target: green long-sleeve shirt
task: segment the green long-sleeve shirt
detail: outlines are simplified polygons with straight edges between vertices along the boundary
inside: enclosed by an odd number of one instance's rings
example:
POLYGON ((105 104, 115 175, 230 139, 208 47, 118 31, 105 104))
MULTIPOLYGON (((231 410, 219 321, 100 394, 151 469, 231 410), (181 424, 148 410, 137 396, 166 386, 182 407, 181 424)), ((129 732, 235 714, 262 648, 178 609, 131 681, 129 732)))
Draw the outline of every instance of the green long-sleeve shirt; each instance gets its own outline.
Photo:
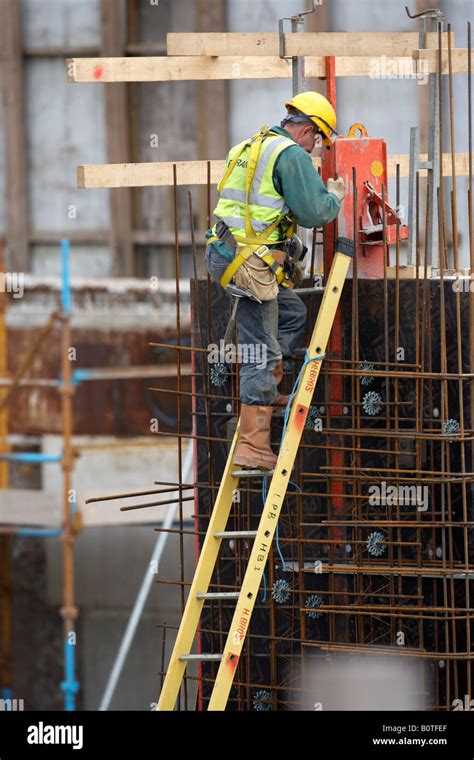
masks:
MULTIPOLYGON (((272 178, 276 190, 284 199, 286 204, 293 213, 298 224, 307 228, 320 227, 334 220, 339 212, 340 203, 336 195, 327 191, 326 187, 319 174, 313 165, 310 155, 295 142, 294 146, 290 146, 278 156, 274 166, 272 178)), ((226 245, 219 241, 215 244, 220 253, 228 260, 233 260, 233 253, 226 245)), ((272 127, 271 131, 293 140, 287 131, 280 127, 272 127)), ((206 238, 211 236, 213 232, 207 231, 206 238)))

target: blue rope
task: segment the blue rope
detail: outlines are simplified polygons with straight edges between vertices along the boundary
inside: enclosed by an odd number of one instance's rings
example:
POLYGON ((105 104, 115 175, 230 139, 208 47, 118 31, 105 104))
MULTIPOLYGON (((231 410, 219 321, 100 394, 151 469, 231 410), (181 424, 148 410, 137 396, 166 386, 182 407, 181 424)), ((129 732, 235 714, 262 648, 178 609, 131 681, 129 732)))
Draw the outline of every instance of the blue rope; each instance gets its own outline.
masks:
MULTIPOLYGON (((297 394, 301 381, 304 369, 308 363, 316 360, 321 361, 326 355, 326 353, 312 357, 306 352, 305 358, 299 372, 288 400, 285 410, 284 420, 280 444, 282 442, 285 435, 291 409, 292 402, 297 394)), ((275 536, 277 551, 281 560, 283 573, 287 571, 286 563, 282 554, 279 542, 279 536, 278 523, 277 523, 275 536)), ((262 497, 263 505, 265 504, 267 496, 267 476, 262 477, 262 497)), ((300 486, 292 481, 288 482, 302 493, 300 486)), ((266 587, 266 580, 265 582, 265 589, 266 587)))
POLYGON ((276 530, 276 534, 275 534, 277 550, 281 561, 282 563, 282 571, 287 573, 287 569, 285 561, 283 556, 281 550, 279 542, 279 529, 278 524, 277 522, 276 530))
POLYGON ((263 573, 263 579, 264 589, 262 599, 262 603, 265 603, 267 599, 267 587, 265 571, 263 573))
POLYGON ((297 484, 292 481, 289 481, 289 484, 292 485, 301 493, 303 492, 301 487, 297 484))

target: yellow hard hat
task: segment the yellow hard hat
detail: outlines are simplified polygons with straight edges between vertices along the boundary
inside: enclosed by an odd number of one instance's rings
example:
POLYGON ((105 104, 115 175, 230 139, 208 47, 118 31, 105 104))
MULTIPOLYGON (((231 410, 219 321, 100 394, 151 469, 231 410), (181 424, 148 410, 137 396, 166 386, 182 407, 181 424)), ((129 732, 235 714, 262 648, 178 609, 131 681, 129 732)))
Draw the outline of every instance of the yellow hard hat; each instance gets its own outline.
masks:
POLYGON ((323 144, 329 145, 334 141, 337 136, 336 128, 336 113, 330 102, 322 94, 311 91, 306 91, 298 94, 284 104, 286 108, 292 107, 296 109, 315 123, 320 130, 325 136, 323 144))

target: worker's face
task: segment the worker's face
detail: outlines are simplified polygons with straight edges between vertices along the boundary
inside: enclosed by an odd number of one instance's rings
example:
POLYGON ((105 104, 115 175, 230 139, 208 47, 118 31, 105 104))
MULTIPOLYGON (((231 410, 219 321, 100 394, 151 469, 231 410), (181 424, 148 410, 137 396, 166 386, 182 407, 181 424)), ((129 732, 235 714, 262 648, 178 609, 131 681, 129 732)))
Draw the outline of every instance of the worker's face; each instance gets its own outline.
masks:
POLYGON ((299 135, 297 136, 296 141, 300 146, 310 154, 316 149, 322 147, 321 138, 316 129, 309 124, 305 124, 300 127, 299 135))

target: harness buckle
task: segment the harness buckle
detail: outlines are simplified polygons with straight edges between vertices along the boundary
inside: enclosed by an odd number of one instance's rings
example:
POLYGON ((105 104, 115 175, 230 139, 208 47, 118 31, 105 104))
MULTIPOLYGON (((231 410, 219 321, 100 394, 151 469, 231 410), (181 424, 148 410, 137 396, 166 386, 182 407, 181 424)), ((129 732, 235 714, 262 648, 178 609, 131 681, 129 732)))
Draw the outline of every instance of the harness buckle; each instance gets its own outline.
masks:
POLYGON ((265 245, 261 245, 258 249, 253 252, 253 253, 261 259, 262 259, 264 255, 265 255, 270 252, 269 251, 268 247, 265 245))

